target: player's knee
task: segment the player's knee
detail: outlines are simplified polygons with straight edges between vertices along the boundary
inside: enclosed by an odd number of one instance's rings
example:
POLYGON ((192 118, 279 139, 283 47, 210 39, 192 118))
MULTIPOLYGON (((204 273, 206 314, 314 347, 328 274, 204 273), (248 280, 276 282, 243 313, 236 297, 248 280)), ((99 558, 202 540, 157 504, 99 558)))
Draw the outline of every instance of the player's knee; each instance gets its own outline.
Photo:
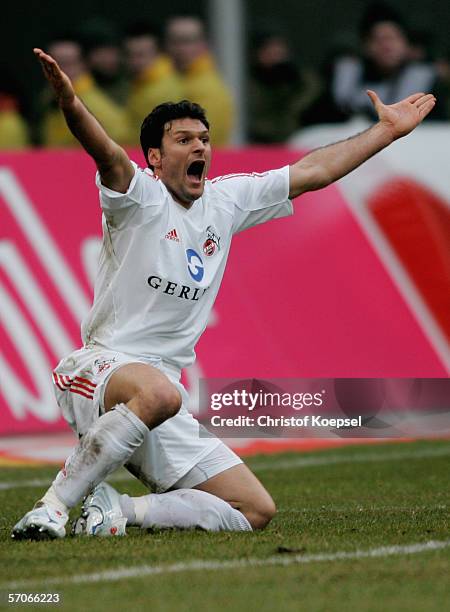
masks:
POLYGON ((148 405, 149 412, 154 412, 159 415, 162 420, 168 419, 176 415, 180 410, 182 402, 181 396, 178 390, 170 383, 163 383, 152 388, 150 395, 148 405))
POLYGON ((274 502, 269 496, 268 498, 260 501, 256 504, 248 514, 247 518, 251 525, 254 530, 260 530, 265 528, 270 522, 276 514, 276 507, 274 502))
POLYGON ((161 404, 164 408, 165 412, 167 418, 171 418, 177 414, 181 408, 182 404, 182 398, 180 393, 174 386, 170 384, 164 388, 161 398, 160 397, 161 404))
POLYGON ((130 409, 137 413, 140 419, 150 427, 154 427, 162 423, 166 420, 176 415, 181 408, 182 400, 180 393, 172 384, 168 383, 159 384, 140 388, 135 395, 129 405, 130 409))

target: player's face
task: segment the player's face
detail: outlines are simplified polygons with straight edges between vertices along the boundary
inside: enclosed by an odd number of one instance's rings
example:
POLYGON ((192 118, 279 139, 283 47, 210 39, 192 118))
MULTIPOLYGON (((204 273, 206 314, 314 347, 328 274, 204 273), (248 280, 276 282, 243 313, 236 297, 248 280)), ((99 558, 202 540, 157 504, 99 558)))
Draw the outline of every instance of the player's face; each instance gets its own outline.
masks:
POLYGON ((188 118, 174 120, 166 124, 161 149, 151 149, 149 153, 149 160, 155 168, 155 172, 164 183, 176 201, 187 207, 195 200, 203 195, 206 176, 210 166, 211 156, 211 148, 208 130, 200 120, 188 118))

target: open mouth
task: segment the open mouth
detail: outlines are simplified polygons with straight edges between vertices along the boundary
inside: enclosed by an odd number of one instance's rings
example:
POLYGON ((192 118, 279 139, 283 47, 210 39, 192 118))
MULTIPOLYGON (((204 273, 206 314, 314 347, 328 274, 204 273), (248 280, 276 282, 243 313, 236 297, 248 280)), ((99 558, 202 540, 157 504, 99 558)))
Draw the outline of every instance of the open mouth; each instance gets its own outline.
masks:
POLYGON ((205 160, 196 160, 190 164, 187 170, 187 176, 192 180, 196 182, 201 182, 205 166, 205 160))

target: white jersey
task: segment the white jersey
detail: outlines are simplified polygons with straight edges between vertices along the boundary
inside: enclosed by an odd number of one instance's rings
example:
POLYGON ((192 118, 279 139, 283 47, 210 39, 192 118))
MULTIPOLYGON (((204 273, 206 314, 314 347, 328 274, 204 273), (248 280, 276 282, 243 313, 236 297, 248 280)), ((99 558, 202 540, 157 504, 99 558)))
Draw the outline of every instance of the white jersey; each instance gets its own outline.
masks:
POLYGON ((268 220, 292 214, 292 205, 288 198, 289 188, 289 166, 259 174, 233 174, 206 181, 203 195, 188 210, 174 201, 164 184, 149 169, 141 170, 135 164, 135 174, 126 194, 115 192, 102 185, 98 173, 96 178, 103 212, 103 243, 95 286, 93 307, 81 326, 85 347, 100 346, 142 359, 158 357, 180 369, 190 364, 195 360, 194 347, 205 328, 223 276, 233 234, 268 220))

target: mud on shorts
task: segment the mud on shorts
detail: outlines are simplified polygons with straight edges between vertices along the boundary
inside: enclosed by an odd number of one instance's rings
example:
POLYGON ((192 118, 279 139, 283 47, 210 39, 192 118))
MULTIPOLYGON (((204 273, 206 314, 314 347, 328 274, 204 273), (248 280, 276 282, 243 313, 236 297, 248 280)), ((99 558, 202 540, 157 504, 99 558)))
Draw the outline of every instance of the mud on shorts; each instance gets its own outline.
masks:
POLYGON ((104 413, 104 392, 110 376, 119 368, 130 363, 146 363, 162 371, 181 394, 182 404, 179 413, 147 433, 141 446, 133 453, 125 467, 153 491, 162 492, 172 488, 191 488, 233 466, 242 463, 239 457, 220 440, 207 433, 201 424, 188 411, 188 393, 179 380, 181 371, 164 363, 161 358, 143 359, 138 360, 122 353, 96 348, 82 348, 65 357, 58 365, 52 374, 56 398, 64 417, 75 432, 80 436, 84 435, 95 421, 104 413))

